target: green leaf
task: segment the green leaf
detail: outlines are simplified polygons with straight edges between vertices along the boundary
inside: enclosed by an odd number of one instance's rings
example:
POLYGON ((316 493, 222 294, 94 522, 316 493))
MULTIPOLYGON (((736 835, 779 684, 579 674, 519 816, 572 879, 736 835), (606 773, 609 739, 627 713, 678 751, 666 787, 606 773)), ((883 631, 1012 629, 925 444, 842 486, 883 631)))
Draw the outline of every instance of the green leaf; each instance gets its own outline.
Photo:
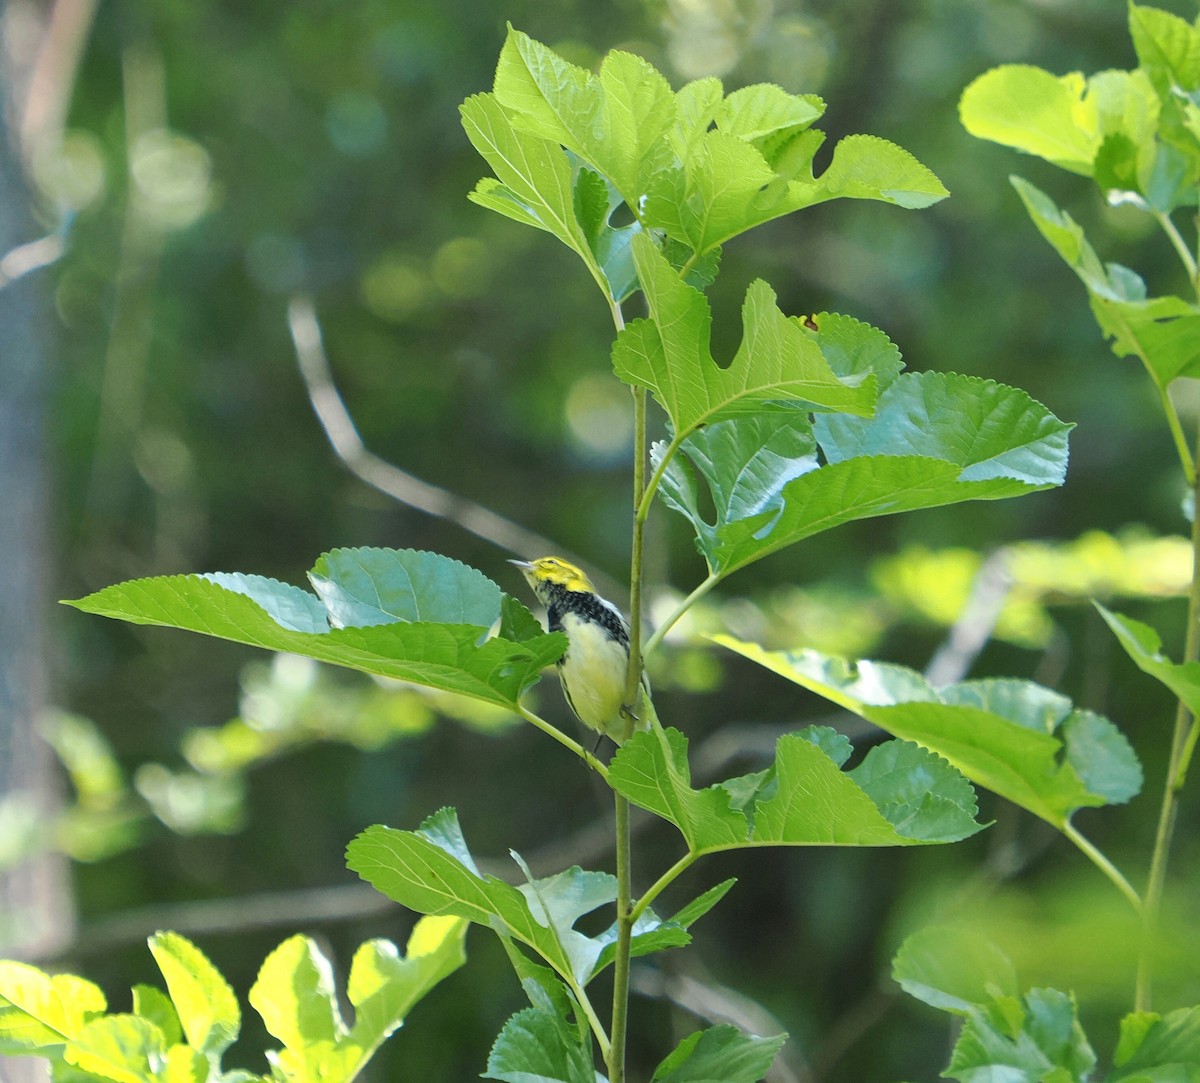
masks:
POLYGON ((308 577, 327 612, 331 627, 362 627, 394 622, 466 624, 486 627, 496 619, 500 603, 500 588, 477 570, 434 553, 410 550, 337 549, 320 557, 308 577))
MULTIPOLYGON (((165 1069, 160 1075, 160 1083, 209 1083, 212 1075, 211 1066, 207 1058, 201 1053, 184 1044, 168 1045, 165 1069)), ((233 1070, 222 1073, 220 1077, 222 1083, 269 1083, 264 1078, 244 1071, 233 1070)))
POLYGON ((775 304, 775 295, 763 281, 751 284, 743 307, 743 343, 727 369, 717 366, 710 353, 711 310, 703 294, 684 283, 647 237, 634 238, 633 257, 652 318, 634 321, 620 333, 613 350, 614 369, 621 379, 650 390, 669 415, 678 441, 699 427, 741 413, 764 410, 773 400, 797 400, 811 408, 870 413, 875 401, 874 380, 868 375, 838 379, 800 323, 785 316, 775 304))
POLYGON ((1128 655, 1140 669, 1163 684, 1195 714, 1200 714, 1200 662, 1177 664, 1172 662, 1161 653, 1162 644, 1158 633, 1148 625, 1109 610, 1099 603, 1094 604, 1128 655))
POLYGON ((893 977, 909 995, 933 1007, 960 1015, 967 1015, 972 1008, 984 1005, 997 996, 1016 997, 1018 993, 1016 972, 1009 958, 990 941, 973 930, 959 927, 936 927, 930 926, 910 935, 901 946, 893 961, 893 977))
POLYGON ((970 134, 1040 157, 1074 173, 1091 176, 1093 161, 1102 141, 1095 101, 1086 94, 1087 82, 1078 73, 1057 77, 1039 68, 1025 65, 1003 65, 981 75, 964 90, 959 106, 961 121, 970 134))
POLYGON ((765 1038, 742 1034, 735 1026, 720 1025, 688 1035, 657 1068, 652 1078, 652 1083, 758 1083, 769 1070, 778 1052, 788 1038, 786 1034, 765 1038))
POLYGON ((806 416, 781 415, 773 432, 764 418, 733 418, 707 427, 681 444, 684 458, 698 471, 710 491, 715 521, 706 521, 693 473, 677 456, 668 469, 662 491, 664 501, 691 520, 711 573, 720 578, 779 549, 849 521, 975 499, 1001 499, 1061 484, 1065 475, 1068 426, 1022 392, 989 382, 954 374, 924 373, 899 376, 881 393, 874 418, 867 420, 819 414, 812 428, 829 464, 817 468, 806 416))
MULTIPOLYGON (((720 900, 735 883, 735 879, 729 879, 708 890, 669 919, 661 919, 649 907, 640 915, 632 930, 631 953, 635 958, 663 950, 688 945, 691 941, 688 929, 692 923, 705 914, 720 900)), ((618 927, 616 922, 596 938, 604 947, 594 967, 593 977, 614 961, 618 927)))
POLYGON ((631 207, 636 207, 652 176, 671 163, 667 135, 674 123, 675 98, 665 78, 645 60, 627 52, 613 51, 607 55, 597 76, 564 60, 547 47, 510 27, 497 68, 494 86, 495 97, 511 115, 514 123, 541 137, 562 144, 608 179, 631 207))
POLYGON ((781 148, 765 145, 763 149, 723 130, 712 130, 693 138, 682 169, 660 171, 648 192, 643 215, 644 222, 691 246, 700 255, 753 227, 801 209, 836 198, 872 199, 911 209, 927 207, 949 194, 936 176, 905 150, 875 136, 855 135, 845 137, 836 145, 829 167, 818 177, 812 176, 812 156, 819 144, 819 133, 801 133, 781 148))
POLYGON ((309 936, 295 935, 282 943, 266 958, 249 993, 249 1001, 262 1018, 267 1030, 288 1049, 299 1050, 322 1043, 333 1044, 344 1035, 346 1029, 337 1006, 333 972, 329 962, 309 936))
POLYGON ((129 1014, 113 1014, 96 1019, 85 1025, 67 1046, 64 1055, 66 1061, 83 1071, 117 1083, 158 1083, 158 1067, 165 1060, 166 1049, 162 1032, 148 1020, 129 1014))
POLYGON ((722 635, 715 641, 857 714, 895 736, 919 744, 947 760, 972 781, 987 788, 1062 829, 1076 809, 1125 802, 1141 790, 1142 770, 1129 744, 1110 722, 1090 712, 1073 709, 1068 699, 1030 682, 1014 680, 967 681, 936 690, 912 669, 867 661, 849 662, 810 650, 773 652, 722 635))
POLYGON ((162 974, 189 1045, 212 1058, 218 1057, 238 1036, 241 1020, 239 1006, 230 986, 207 958, 190 942, 178 934, 165 932, 153 935, 147 942, 162 974))
POLYGON ((1130 3, 1129 9, 1129 27, 1140 68, 1148 74, 1161 96, 1166 97, 1174 92, 1176 88, 1186 91, 1200 89, 1200 29, 1172 13, 1159 9, 1130 3))
POLYGON ((1109 1083, 1127 1080, 1131 1083, 1171 1083, 1178 1080, 1191 1083, 1200 1077, 1200 1005, 1169 1012, 1164 1016, 1146 1012, 1132 1014, 1121 1021, 1121 1037, 1114 1058, 1116 1069, 1108 1078, 1109 1083))
POLYGON ((578 1032, 564 1016, 549 1005, 543 1008, 528 1008, 513 1015, 506 1023, 491 1050, 483 1077, 513 1083, 598 1083, 599 1077, 594 1068, 590 1046, 581 1041, 578 1032))
POLYGON ((355 1022, 348 1039, 364 1052, 364 1060, 401 1024, 413 1006, 437 984, 463 965, 465 958, 464 946, 467 922, 451 916, 424 916, 416 923, 402 956, 389 940, 372 940, 361 945, 352 961, 348 984, 348 997, 355 1010, 355 1022))
POLYGON ((1086 1083, 1097 1060, 1076 1017, 1076 1007, 1072 996, 1055 990, 1036 989, 1030 991, 1019 1003, 1008 1005, 1008 1013, 997 1012, 994 1000, 992 1012, 977 1008, 972 1010, 955 1046, 946 1076, 968 1083, 983 1083, 999 1079, 1037 1083, 1086 1083), (1015 1027, 1004 1015, 1012 1016, 1015 1027))
POLYGON ((873 376, 880 391, 889 386, 899 374, 904 366, 900 351, 884 332, 875 327, 842 314, 822 312, 805 321, 806 329, 817 344, 830 367, 839 378, 846 380, 857 377, 873 376))
POLYGON ((907 784, 895 774, 885 782, 873 777, 874 768, 868 768, 863 779, 881 794, 878 802, 805 733, 780 738, 771 770, 754 775, 746 788, 736 779, 698 790, 692 788, 686 738, 675 729, 645 731, 623 745, 610 765, 609 784, 634 803, 676 824, 693 853, 718 851, 746 845, 826 845, 881 846, 956 841, 977 832, 974 795, 957 774, 933 755, 917 750, 890 765, 897 773, 910 772, 907 784), (910 792, 922 783, 934 797, 926 803, 898 798, 907 785, 910 792))
POLYGON ((534 949, 555 971, 580 983, 588 979, 604 945, 572 928, 574 919, 615 897, 615 880, 606 874, 584 872, 577 868, 517 888, 491 876, 480 876, 473 866, 463 861, 453 847, 446 849, 440 843, 449 819, 458 830, 452 810, 446 810, 436 819, 437 833, 401 831, 377 825, 361 833, 348 847, 347 860, 350 868, 388 897, 419 913, 455 915, 491 928, 497 918, 514 938, 534 949))
POLYGON ((602 289, 606 288, 604 279, 575 211, 575 181, 571 164, 559 143, 514 128, 509 115, 492 94, 479 94, 465 100, 460 109, 463 126, 472 144, 492 169, 496 177, 482 179, 470 196, 473 202, 519 222, 551 233, 581 257, 602 289))
POLYGON ((179 1044, 184 1039, 178 1013, 170 999, 164 992, 156 987, 143 984, 133 986, 133 1014, 149 1020, 163 1033, 165 1044, 169 1048, 179 1044))
POLYGON ((106 1011, 106 1002, 102 991, 92 983, 70 975, 50 975, 28 964, 5 960, 0 962, 0 1055, 51 1055, 79 1033, 89 1020, 106 1011))
POLYGON ((1115 264, 1103 265, 1083 233, 1082 229, 1039 189, 1015 176, 1012 181, 1036 226, 1087 288, 1094 316, 1117 356, 1134 356, 1141 360, 1156 383, 1161 387, 1180 377, 1200 375, 1200 307, 1173 296, 1147 299, 1143 282, 1132 272, 1115 264))
POLYGON ((961 468, 958 481, 1012 481, 1033 490, 1061 484, 1065 478, 1069 425, 1065 425, 1023 392, 989 381, 947 373, 910 373, 898 376, 881 396, 875 416, 865 420, 842 415, 818 417, 815 422, 816 439, 830 464, 861 456, 918 456, 950 462, 961 468))
POLYGON ((765 145, 778 146, 782 139, 787 139, 808 128, 826 112, 824 102, 816 95, 794 95, 773 84, 755 84, 733 91, 716 105, 713 116, 717 129, 735 136, 762 149, 765 145))
POLYGON ((836 144, 831 161, 825 172, 812 181, 789 181, 786 213, 835 198, 848 198, 877 200, 907 209, 923 209, 947 197, 949 193, 934 174, 906 150, 877 136, 858 134, 844 137, 836 144))
POLYGON ((326 554, 312 573, 319 595, 257 576, 222 574, 203 576, 170 576, 119 583, 69 604, 85 611, 143 624, 181 628, 276 651, 297 654, 381 676, 394 677, 511 708, 565 648, 565 636, 542 634, 531 614, 476 571, 440 555, 384 549, 346 549, 326 554), (489 634, 503 615, 500 627, 517 639, 489 634))

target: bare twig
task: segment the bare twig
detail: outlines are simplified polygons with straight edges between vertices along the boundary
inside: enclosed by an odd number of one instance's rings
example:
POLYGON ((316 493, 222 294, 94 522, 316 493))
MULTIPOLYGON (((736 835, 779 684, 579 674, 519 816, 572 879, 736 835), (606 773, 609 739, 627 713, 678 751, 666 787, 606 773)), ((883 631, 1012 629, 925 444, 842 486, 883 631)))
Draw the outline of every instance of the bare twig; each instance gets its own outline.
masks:
POLYGON ((992 635, 1012 585, 1007 551, 1000 549, 988 556, 977 573, 967 602, 962 612, 933 656, 925 670, 925 678, 936 687, 942 687, 963 679, 992 635))
POLYGON ((55 0, 49 10, 44 32, 29 69, 19 122, 19 128, 23 152, 28 157, 35 146, 61 137, 82 53, 94 20, 98 0, 55 0))
MULTIPOLYGON (((568 559, 579 561, 557 543, 506 518, 473 501, 422 480, 368 451, 334 382, 313 304, 307 296, 294 296, 288 305, 288 322, 298 364, 312 406, 335 454, 353 475, 380 492, 416 510, 446 520, 508 552, 525 557, 546 553, 563 553, 568 559)), ((597 582, 604 581, 603 575, 596 575, 597 582)), ((612 582, 603 586, 606 592, 612 582)))
POLYGON ((65 246, 63 237, 58 234, 52 234, 12 248, 0 258, 0 290, 25 275, 55 262, 62 256, 65 246))
MULTIPOLYGON (((633 969, 631 979, 633 990, 641 995, 657 999, 665 999, 700 1019, 711 1024, 729 1023, 748 1033, 765 1036, 782 1033, 785 1028, 769 1011, 756 1001, 715 981, 682 974, 668 974, 651 966, 640 966, 633 969)), ((812 1083, 815 1077, 796 1049, 794 1042, 789 1042, 779 1054, 766 1077, 767 1083, 812 1083)))

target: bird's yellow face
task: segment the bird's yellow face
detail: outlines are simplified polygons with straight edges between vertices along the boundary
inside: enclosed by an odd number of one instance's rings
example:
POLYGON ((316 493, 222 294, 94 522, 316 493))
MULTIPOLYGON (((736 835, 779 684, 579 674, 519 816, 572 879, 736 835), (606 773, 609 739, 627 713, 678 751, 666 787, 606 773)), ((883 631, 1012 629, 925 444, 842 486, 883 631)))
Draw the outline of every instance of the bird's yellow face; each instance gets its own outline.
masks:
POLYGON ((520 569, 538 597, 544 599, 546 589, 551 586, 559 586, 569 591, 594 593, 594 587, 585 573, 573 564, 559 557, 547 556, 531 561, 511 560, 512 564, 520 569))

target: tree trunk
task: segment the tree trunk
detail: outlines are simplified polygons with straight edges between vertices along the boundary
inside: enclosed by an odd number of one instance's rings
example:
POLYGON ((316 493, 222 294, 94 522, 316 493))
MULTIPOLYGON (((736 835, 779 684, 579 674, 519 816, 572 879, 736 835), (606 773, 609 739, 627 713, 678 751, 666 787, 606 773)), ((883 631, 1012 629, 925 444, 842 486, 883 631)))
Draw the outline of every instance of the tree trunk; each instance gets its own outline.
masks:
MULTIPOLYGON (((20 834, 15 825, 24 824, 43 842, 58 801, 57 775, 51 752, 37 734, 37 723, 46 703, 45 622, 48 604, 46 515, 47 499, 44 429, 50 314, 46 299, 44 271, 12 279, 0 274, 0 856, 20 834)), ((72 931, 72 912, 66 864, 59 854, 42 849, 7 867, 0 867, 0 956, 36 959, 59 952, 72 931)), ((36 238, 12 123, 11 101, 0 125, 0 260, 13 249, 36 238)), ((0 54, 0 86, 6 85, 6 57, 0 54)), ((2 1076, 12 1079, 9 1062, 2 1076)))

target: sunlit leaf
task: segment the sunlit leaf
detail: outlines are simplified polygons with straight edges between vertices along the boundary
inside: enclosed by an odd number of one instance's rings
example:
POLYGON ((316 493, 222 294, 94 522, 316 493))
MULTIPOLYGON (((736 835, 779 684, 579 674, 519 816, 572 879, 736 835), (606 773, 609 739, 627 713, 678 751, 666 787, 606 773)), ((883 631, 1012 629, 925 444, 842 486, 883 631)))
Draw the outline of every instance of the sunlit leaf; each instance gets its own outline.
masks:
POLYGON ((498 705, 514 707, 524 690, 537 681, 541 670, 562 654, 565 637, 540 633, 531 614, 479 573, 441 555, 382 549, 348 549, 328 553, 313 572, 321 596, 262 577, 238 575, 170 576, 121 583, 69 603, 83 610, 136 623, 175 627, 458 693, 498 705), (520 637, 512 640, 489 632, 503 614, 502 630, 520 637))
POLYGON ((50 975, 28 964, 6 960, 0 962, 0 1055, 47 1054, 78 1034, 88 1021, 105 1010, 106 1001, 100 988, 85 980, 68 975, 50 975))
POLYGON ((1078 73, 1057 77, 1039 68, 1026 65, 1004 65, 986 72, 968 86, 961 97, 959 108, 963 124, 972 135, 1018 149, 1045 159, 1075 173, 1091 177, 1093 160, 1100 143, 1099 123, 1094 102, 1086 95, 1087 83, 1078 73))
POLYGON ((64 1056, 68 1063, 93 1076, 119 1083, 158 1083, 158 1067, 165 1059, 166 1049, 162 1032, 150 1021, 133 1015, 113 1014, 91 1021, 77 1034, 66 1048, 64 1056))
POLYGON ((322 1043, 334 1044, 346 1031, 338 1008, 332 967, 310 937, 295 935, 282 943, 266 958, 249 993, 249 1001, 262 1018, 267 1030, 287 1048, 299 1050, 322 1043))
POLYGON ((241 1023, 241 1014, 237 1000, 229 984, 203 953, 184 937, 174 933, 162 932, 150 937, 148 944, 161 972, 188 1043, 195 1049, 211 1056, 217 1056, 237 1039, 241 1023))
POLYGON ((1106 718, 1073 707, 1067 698, 1031 682, 1015 680, 967 681, 936 690, 914 671, 898 666, 862 661, 852 663, 813 651, 767 652, 756 645, 721 636, 716 641, 857 714, 895 736, 925 746, 957 767, 965 776, 1062 829, 1076 809, 1125 802, 1141 791, 1142 769, 1127 740, 1106 718))

